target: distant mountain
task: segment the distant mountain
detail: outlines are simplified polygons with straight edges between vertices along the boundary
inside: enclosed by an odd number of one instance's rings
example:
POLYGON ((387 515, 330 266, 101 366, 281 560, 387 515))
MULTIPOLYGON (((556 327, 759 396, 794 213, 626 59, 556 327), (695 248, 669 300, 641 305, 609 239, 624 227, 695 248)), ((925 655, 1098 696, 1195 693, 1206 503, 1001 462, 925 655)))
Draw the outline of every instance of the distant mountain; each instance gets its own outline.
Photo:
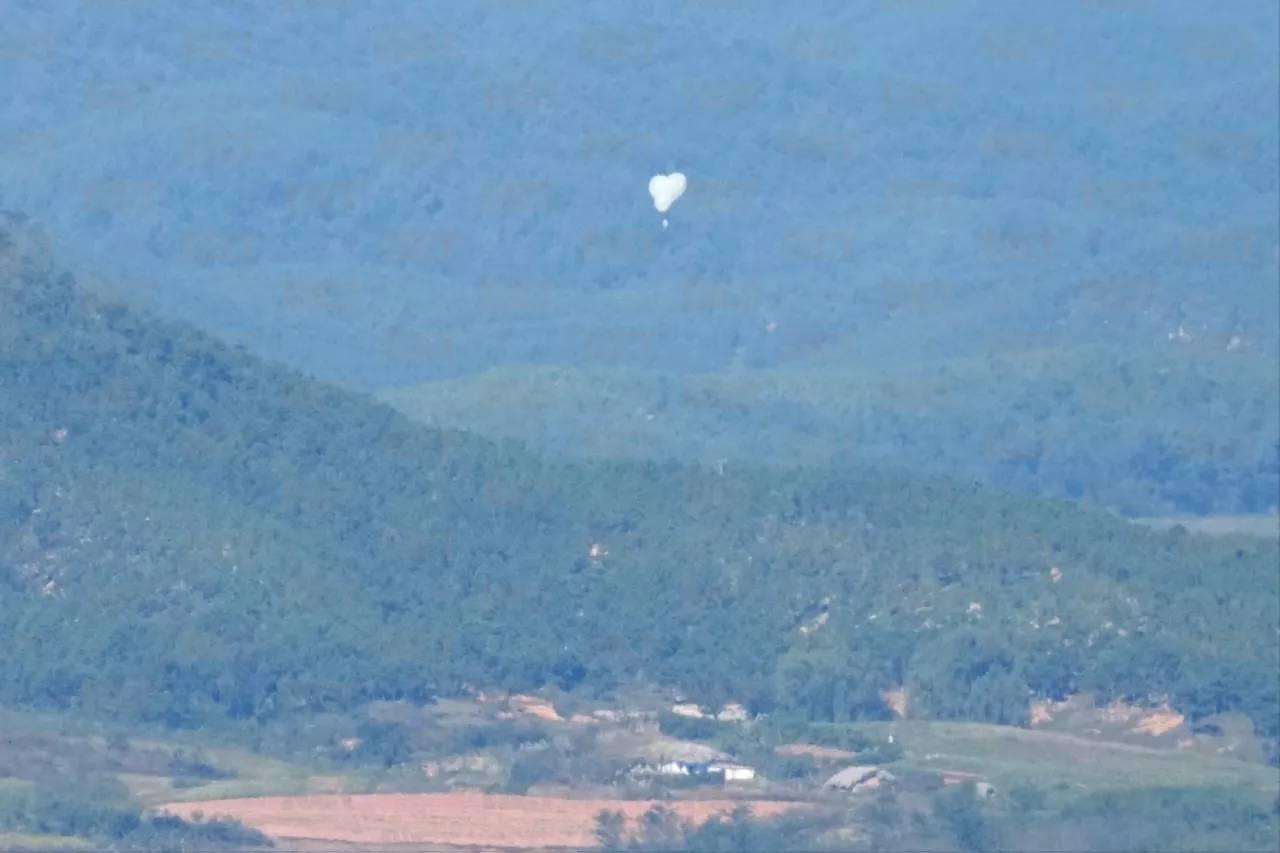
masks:
POLYGON ((1277 737, 1277 542, 1243 537, 1213 539, 1149 530, 1093 510, 868 465, 821 472, 740 465, 717 472, 670 463, 552 458, 462 432, 417 426, 387 406, 251 357, 182 324, 162 321, 88 294, 56 266, 37 231, 12 217, 0 232, 0 630, 0 704, 60 708, 184 727, 229 717, 261 720, 386 696, 426 701, 476 683, 524 690, 546 685, 602 693, 634 681, 676 686, 702 702, 735 700, 825 720, 887 716, 880 691, 906 685, 915 716, 1025 723, 1029 698, 1086 691, 1141 700, 1163 694, 1192 718, 1235 709, 1248 714, 1266 737, 1277 737))
POLYGON ((1280 362, 1251 350, 1167 341, 1163 348, 1060 347, 982 358, 931 361, 890 369, 843 367, 829 363, 687 376, 613 368, 507 367, 470 377, 378 392, 376 396, 421 422, 528 441, 533 446, 588 457, 672 458, 734 468, 746 461, 786 466, 892 461, 923 473, 970 478, 1026 493, 1086 501, 1132 515, 1272 512, 1280 498, 1280 362))
POLYGON ((956 0, 929 3, 658 0, 561 9, 550 3, 463 0, 281 3, 250 0, 166 5, 114 2, 10 4, 5 22, 6 120, 0 133, 0 204, 29 212, 58 232, 63 260, 90 285, 198 324, 255 338, 254 350, 327 378, 376 388, 453 377, 507 364, 571 364, 695 372, 797 361, 834 334, 857 340, 860 362, 876 366, 1028 348, 1027 341, 1151 342, 1180 326, 1251 335, 1275 355, 1280 341, 1277 264, 1280 68, 1274 0, 1232 0, 1227 11, 1199 0, 1098 4, 956 0), (664 231, 645 191, 650 175, 678 168, 690 180, 664 231))

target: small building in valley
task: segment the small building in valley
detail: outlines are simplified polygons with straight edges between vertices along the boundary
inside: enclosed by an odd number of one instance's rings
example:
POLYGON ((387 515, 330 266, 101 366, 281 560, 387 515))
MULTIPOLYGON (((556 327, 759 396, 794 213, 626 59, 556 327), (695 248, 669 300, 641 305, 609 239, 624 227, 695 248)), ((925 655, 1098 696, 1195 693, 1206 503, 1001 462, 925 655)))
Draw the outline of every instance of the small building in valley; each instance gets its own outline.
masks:
POLYGON ((721 778, 724 782, 748 781, 755 778, 756 772, 754 768, 738 764, 715 761, 675 761, 665 759, 655 763, 641 762, 632 767, 629 774, 634 777, 651 776, 680 776, 721 778))
POLYGON ((873 766, 854 766, 843 769, 830 777, 823 784, 824 789, 851 791, 878 786, 881 778, 884 774, 880 768, 873 766))
POLYGON ((719 763, 712 766, 712 770, 722 772, 726 783, 738 781, 748 781, 754 779, 756 775, 755 769, 744 765, 719 763))

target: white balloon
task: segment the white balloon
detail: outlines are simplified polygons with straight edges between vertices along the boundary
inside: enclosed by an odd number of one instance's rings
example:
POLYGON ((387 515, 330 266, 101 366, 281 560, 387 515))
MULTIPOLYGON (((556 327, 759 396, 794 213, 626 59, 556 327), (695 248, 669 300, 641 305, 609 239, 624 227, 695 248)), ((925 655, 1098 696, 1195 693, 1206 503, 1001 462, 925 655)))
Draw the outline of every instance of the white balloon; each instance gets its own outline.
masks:
POLYGON ((655 208, 661 213, 666 213, 673 203, 683 195, 687 186, 687 180, 684 174, 678 173, 673 173, 669 175, 655 175, 649 183, 649 191, 654 201, 655 208))

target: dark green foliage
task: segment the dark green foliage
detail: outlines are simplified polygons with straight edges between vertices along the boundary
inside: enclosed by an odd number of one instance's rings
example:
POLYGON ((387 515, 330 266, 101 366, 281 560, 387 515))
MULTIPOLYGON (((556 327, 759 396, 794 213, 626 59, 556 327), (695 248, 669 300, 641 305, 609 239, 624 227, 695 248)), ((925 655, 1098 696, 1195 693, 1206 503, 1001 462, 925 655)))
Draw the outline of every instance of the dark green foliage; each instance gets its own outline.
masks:
POLYGON ((596 836, 607 853, 755 853, 785 853, 789 851, 837 850, 841 848, 819 842, 823 832, 838 823, 825 816, 784 816, 768 820, 755 819, 749 806, 740 806, 725 814, 718 815, 698 826, 682 819, 672 810, 656 804, 629 828, 625 826, 620 812, 603 811, 597 815, 596 836))
POLYGON ((86 837, 121 838, 137 830, 142 824, 138 811, 126 804, 127 793, 100 782, 93 786, 37 785, 4 797, 5 813, 0 819, 0 825, 7 831, 55 834, 86 837))
POLYGON ((1210 788, 1169 788, 1092 794, 1075 800, 1043 823, 1073 828, 1079 836, 1088 838, 1094 849, 1113 851, 1141 849, 1155 851, 1175 849, 1205 851, 1237 850, 1244 851, 1274 850, 1280 841, 1280 820, 1253 794, 1210 788))
POLYGON ((787 757, 780 762, 777 776, 782 779, 798 779, 807 777, 814 773, 819 765, 815 759, 807 755, 793 755, 787 757))
POLYGON ((958 843, 962 850, 983 853, 1000 849, 1000 831, 996 823, 986 812, 985 805, 976 794, 974 783, 969 782, 944 789, 934 795, 932 810, 935 818, 948 835, 958 843))
POLYGON ((161 815, 144 819, 135 830, 115 841, 116 849, 124 851, 155 851, 161 853, 177 850, 238 851, 255 848, 269 849, 275 846, 269 837, 234 820, 223 818, 214 818, 209 820, 190 821, 167 815, 161 815))
POLYGON ((709 851, 829 851, 833 853, 917 853, 922 850, 961 853, 1031 850, 1064 853, 1183 850, 1211 853, 1274 850, 1280 838, 1280 814, 1272 813, 1251 794, 1210 789, 1143 791, 1075 796, 1065 804, 1051 806, 1043 794, 1020 788, 1015 805, 977 799, 972 784, 939 789, 923 801, 909 799, 887 786, 856 805, 765 819, 753 818, 745 807, 695 828, 667 813, 655 812, 631 832, 607 812, 597 816, 597 836, 609 851, 709 851))
POLYGON ((689 824, 680 818, 675 809, 662 805, 654 805, 638 819, 638 831, 635 837, 642 849, 665 851, 679 850, 683 845, 689 830, 689 824))
POLYGON ((1007 725, 1026 725, 1029 718, 1028 694, 1029 678, 1020 674, 1015 641, 994 631, 966 627, 950 634, 945 643, 931 643, 917 650, 909 685, 913 699, 928 716, 957 719, 977 719, 1007 725))
MULTIPOLYGON (((691 393, 663 414, 664 429, 637 430, 632 411, 656 409, 660 380, 619 371, 510 368, 500 374, 384 392, 381 396, 415 418, 473 429, 487 435, 517 436, 570 455, 587 452, 574 437, 584 432, 616 439, 614 445, 656 458, 708 459, 707 435, 714 435, 719 457, 788 466, 800 459, 813 466, 850 466, 892 460, 915 471, 973 480, 1023 493, 1111 507, 1127 515, 1267 513, 1276 506, 1280 483, 1280 380, 1275 358, 1138 346, 1059 346, 1043 350, 920 365, 891 371, 839 363, 815 365, 813 372, 790 369, 687 378, 691 393), (809 432, 793 426, 797 411, 820 427, 809 432), (589 404, 604 394, 615 403, 607 407, 589 404), (742 408, 745 414, 726 415, 726 402, 742 408), (1077 389, 1075 396, 1060 395, 1063 382, 1077 389)), ((940 581, 959 576, 948 570, 939 574, 940 581)))
POLYGON ((488 749, 508 747, 516 748, 545 741, 547 737, 545 731, 535 725, 520 721, 503 720, 491 725, 472 725, 460 729, 453 738, 453 744, 450 751, 454 753, 465 753, 488 749))
POLYGON ((596 823, 595 836, 604 853, 617 853, 624 848, 626 818, 624 812, 603 810, 596 815, 596 823))
MULTIPOLYGON (((818 722, 886 718, 882 690, 907 684, 921 715, 1022 724, 1028 698, 1090 689, 1107 698, 1168 694, 1194 715, 1241 710, 1265 737, 1280 735, 1274 674, 1280 664, 1273 626, 1280 620, 1277 542, 1180 536, 1136 527, 1103 513, 879 467, 835 467, 827 471, 744 468, 723 474, 667 464, 555 460, 463 433, 421 428, 385 407, 227 348, 186 326, 158 321, 84 294, 15 230, 0 295, 6 322, 0 344, 0 507, 7 508, 0 545, 0 633, 9 641, 0 664, 0 702, 184 729, 221 721, 266 726, 299 711, 348 711, 376 698, 425 703, 475 684, 521 691, 553 684, 599 695, 636 680, 677 686, 707 705, 733 700, 818 722), (810 634, 800 631, 821 615, 829 621, 810 634), (1061 584, 1048 579, 1049 566, 1062 566, 1061 584)), ((393 733, 378 730, 369 760, 383 764, 406 754, 393 733)), ((472 750, 491 736, 470 733, 472 750)))
POLYGON ((409 737, 403 725, 366 720, 359 723, 356 736, 359 740, 359 745, 349 754, 353 763, 364 765, 371 764, 389 768, 408 761, 412 756, 413 752, 409 737))
POLYGON ((86 838, 105 849, 151 851, 167 851, 179 846, 192 850, 231 851, 275 846, 266 836, 233 820, 190 821, 167 815, 145 817, 120 783, 111 776, 55 785, 35 784, 13 791, 0 793, 0 832, 60 835, 86 838))
POLYGON ((235 778, 235 774, 229 771, 222 770, 211 764, 200 749, 190 750, 179 748, 174 751, 170 763, 169 772, 173 775, 199 780, 214 780, 235 778))
POLYGON ((526 794, 531 786, 552 783, 559 778, 565 767, 566 763, 562 755, 552 747, 544 747, 524 750, 519 752, 509 771, 506 792, 513 794, 526 794))

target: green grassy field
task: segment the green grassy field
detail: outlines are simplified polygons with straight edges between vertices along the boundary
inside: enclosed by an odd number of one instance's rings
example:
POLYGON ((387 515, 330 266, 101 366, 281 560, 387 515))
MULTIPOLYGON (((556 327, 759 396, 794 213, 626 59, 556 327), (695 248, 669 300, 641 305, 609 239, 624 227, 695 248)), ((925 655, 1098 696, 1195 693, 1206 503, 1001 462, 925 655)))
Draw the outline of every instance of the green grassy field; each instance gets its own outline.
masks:
POLYGON ((907 752, 898 765, 931 771, 956 771, 979 774, 1000 788, 1029 783, 1048 788, 1062 783, 1081 789, 1108 790, 1139 788, 1216 786, 1231 789, 1257 791, 1260 797, 1280 794, 1280 769, 1228 757, 1207 757, 1201 753, 1092 740, 1072 734, 968 723, 901 721, 866 725, 867 732, 883 737, 891 733, 907 752))
MULTIPOLYGON (((235 778, 202 781, 189 787, 174 787, 172 777, 131 774, 121 774, 121 778, 145 807, 168 802, 271 796, 282 796, 327 793, 359 793, 367 790, 370 782, 366 777, 352 773, 338 774, 324 773, 302 765, 238 749, 204 746, 203 753, 216 768, 236 774, 235 778)), ((133 742, 139 748, 165 750, 177 748, 175 744, 146 740, 133 742)))
POLYGON ((71 836, 43 835, 0 832, 0 849, 8 853, 20 853, 24 851, 73 851, 94 849, 94 845, 87 840, 71 836))
POLYGON ((1190 532, 1217 536, 1242 535, 1276 538, 1280 536, 1280 515, 1229 515, 1200 518, 1177 516, 1134 519, 1135 523, 1143 524, 1161 530, 1169 529, 1180 524, 1190 532))
POLYGON ((357 773, 328 773, 300 764, 221 745, 207 739, 190 735, 175 735, 165 740, 153 733, 148 737, 129 738, 126 751, 111 752, 108 738, 90 724, 50 714, 24 713, 2 710, 0 716, 6 736, 4 753, 0 753, 0 797, 17 792, 35 783, 23 775, 35 770, 74 761, 75 772, 82 778, 112 776, 123 782, 141 806, 148 807, 167 802, 261 796, 365 792, 373 784, 368 776, 357 773), (152 769, 179 750, 198 749, 200 757, 218 770, 234 775, 227 779, 183 779, 152 769))

